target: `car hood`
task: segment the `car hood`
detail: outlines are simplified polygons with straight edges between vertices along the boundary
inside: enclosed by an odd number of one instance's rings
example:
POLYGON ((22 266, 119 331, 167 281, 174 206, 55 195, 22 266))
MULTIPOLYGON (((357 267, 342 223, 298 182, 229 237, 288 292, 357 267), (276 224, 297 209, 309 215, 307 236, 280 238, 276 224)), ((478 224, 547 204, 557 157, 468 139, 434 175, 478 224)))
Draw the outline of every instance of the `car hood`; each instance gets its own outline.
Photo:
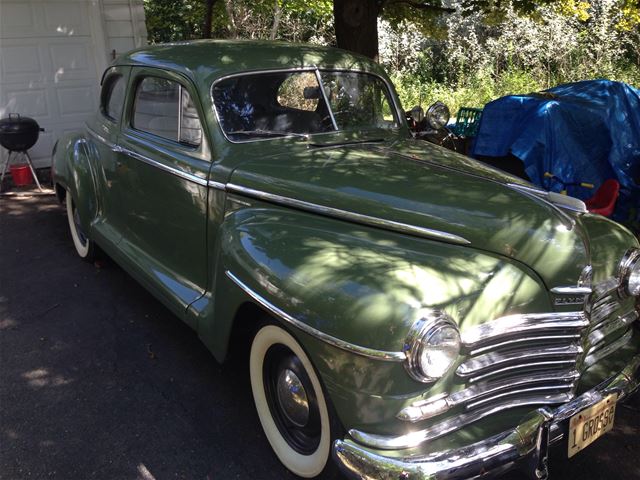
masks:
POLYGON ((588 261, 588 241, 580 223, 571 212, 565 212, 540 197, 512 185, 532 186, 519 179, 463 156, 422 141, 400 140, 389 143, 313 146, 301 151, 249 160, 239 165, 230 177, 230 190, 251 195, 263 191, 270 200, 291 199, 299 206, 304 202, 315 206, 314 212, 332 215, 341 212, 349 212, 386 222, 433 230, 457 236, 467 241, 470 247, 515 259, 535 270, 548 286, 573 285, 588 261))

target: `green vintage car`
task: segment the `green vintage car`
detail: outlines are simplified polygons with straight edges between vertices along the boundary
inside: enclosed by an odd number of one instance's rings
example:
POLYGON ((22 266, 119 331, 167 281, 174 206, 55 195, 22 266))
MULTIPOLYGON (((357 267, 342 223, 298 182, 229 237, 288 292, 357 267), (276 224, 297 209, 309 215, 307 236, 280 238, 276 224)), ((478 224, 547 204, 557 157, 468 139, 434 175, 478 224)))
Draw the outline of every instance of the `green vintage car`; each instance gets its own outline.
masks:
POLYGON ((66 202, 72 240, 80 257, 90 260, 98 246, 192 327, 219 361, 247 346, 251 386, 260 423, 276 455, 291 472, 308 478, 339 473, 366 479, 462 479, 520 468, 535 478, 546 478, 549 446, 574 455, 613 427, 616 404, 638 389, 640 365, 640 245, 631 232, 605 218, 587 213, 582 202, 546 191, 445 149, 411 139, 397 95, 386 74, 375 62, 343 51, 313 46, 263 42, 200 41, 141 48, 119 58, 104 74, 99 112, 83 131, 60 138, 53 155, 53 179, 59 199, 66 202))

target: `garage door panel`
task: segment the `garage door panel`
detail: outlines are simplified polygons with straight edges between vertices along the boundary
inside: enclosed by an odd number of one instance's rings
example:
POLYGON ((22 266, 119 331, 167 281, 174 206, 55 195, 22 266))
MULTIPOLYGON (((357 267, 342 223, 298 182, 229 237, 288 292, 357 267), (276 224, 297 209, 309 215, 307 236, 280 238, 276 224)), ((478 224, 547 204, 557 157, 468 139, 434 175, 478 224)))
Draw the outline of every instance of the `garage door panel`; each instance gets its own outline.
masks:
POLYGON ((70 117, 80 117, 84 118, 96 112, 97 108, 97 97, 98 93, 94 86, 78 86, 58 87, 56 90, 58 104, 58 108, 61 117, 69 118, 70 117))
POLYGON ((40 82, 44 81, 47 69, 46 58, 43 54, 43 50, 37 41, 29 42, 18 40, 6 40, 2 42, 2 55, 0 55, 0 83, 11 82, 28 82, 33 81, 40 82))
POLYGON ((7 115, 9 113, 18 113, 25 116, 33 117, 39 122, 52 118, 51 104, 46 87, 25 88, 24 84, 17 84, 13 85, 4 85, 2 95, 0 98, 0 117, 7 115))
POLYGON ((80 36, 90 36, 87 8, 85 2, 48 2, 43 4, 44 12, 44 25, 47 32, 61 34, 69 36, 77 35, 80 36))
POLYGON ((45 132, 41 132, 37 143, 29 151, 31 158, 36 162, 38 167, 50 166, 50 162, 52 150, 53 150, 54 138, 59 138, 59 136, 56 132, 45 128, 45 132))
POLYGON ((57 39, 48 46, 51 63, 53 67, 54 76, 53 80, 57 83, 62 80, 73 79, 81 79, 96 78, 96 68, 92 54, 91 56, 92 46, 89 38, 82 39, 80 38, 60 40, 57 39))
POLYGON ((37 34, 38 30, 36 20, 35 7, 33 3, 25 2, 3 2, 0 5, 0 38, 12 37, 17 35, 22 36, 30 34, 37 34))

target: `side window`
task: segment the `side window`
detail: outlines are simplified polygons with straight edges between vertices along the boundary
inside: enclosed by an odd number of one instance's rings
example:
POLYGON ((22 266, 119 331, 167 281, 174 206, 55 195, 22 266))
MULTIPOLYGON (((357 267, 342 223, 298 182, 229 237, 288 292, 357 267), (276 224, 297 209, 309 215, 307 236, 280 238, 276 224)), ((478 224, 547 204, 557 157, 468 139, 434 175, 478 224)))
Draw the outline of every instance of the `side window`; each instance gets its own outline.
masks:
POLYGON ((195 106, 187 90, 178 83, 167 79, 156 77, 145 77, 138 85, 136 90, 132 126, 136 129, 168 139, 193 146, 199 146, 202 140, 202 130, 195 106))
POLYGON ((101 96, 101 110, 104 116, 112 120, 117 122, 120 120, 123 109, 123 106, 125 94, 125 82, 120 74, 112 74, 105 80, 101 96))

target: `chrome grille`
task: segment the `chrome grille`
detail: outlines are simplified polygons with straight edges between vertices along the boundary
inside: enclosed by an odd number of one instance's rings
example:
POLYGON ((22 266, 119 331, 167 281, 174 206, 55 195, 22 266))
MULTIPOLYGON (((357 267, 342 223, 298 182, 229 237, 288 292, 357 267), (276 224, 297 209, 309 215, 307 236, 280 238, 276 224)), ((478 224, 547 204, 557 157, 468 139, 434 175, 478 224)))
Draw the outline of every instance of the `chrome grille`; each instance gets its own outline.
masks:
POLYGON ((448 406, 461 405, 467 411, 497 406, 509 406, 554 404, 568 401, 573 397, 579 373, 579 361, 584 352, 582 345, 583 334, 590 324, 583 312, 519 315, 507 316, 466 330, 461 337, 467 358, 456 369, 458 377, 465 380, 468 386, 464 389, 449 396, 447 400, 448 406))
POLYGON ((640 316, 632 301, 625 302, 618 292, 619 281, 612 277, 600 283, 594 287, 591 297, 585 308, 586 314, 590 321, 590 325, 584 342, 585 356, 582 366, 584 370, 625 346, 633 337, 632 325, 640 316))

